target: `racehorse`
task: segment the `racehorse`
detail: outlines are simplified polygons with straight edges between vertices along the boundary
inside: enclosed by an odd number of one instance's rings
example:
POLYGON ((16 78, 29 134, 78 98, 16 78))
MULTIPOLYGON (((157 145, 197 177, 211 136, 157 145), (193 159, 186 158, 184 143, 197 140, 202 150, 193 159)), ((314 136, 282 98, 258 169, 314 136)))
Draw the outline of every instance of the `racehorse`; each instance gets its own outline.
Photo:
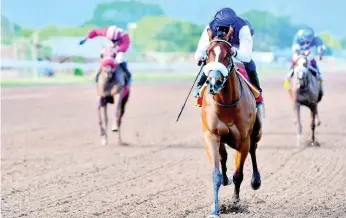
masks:
POLYGON ((317 69, 313 68, 310 64, 311 60, 307 59, 309 54, 304 54, 299 56, 298 56, 294 66, 293 67, 293 77, 291 80, 291 85, 290 90, 294 104, 295 119, 297 122, 298 131, 297 132, 297 146, 301 145, 300 144, 302 131, 300 108, 301 105, 305 106, 309 108, 311 112, 311 128, 312 132, 311 139, 311 145, 315 145, 315 128, 321 124, 320 120, 318 116, 318 104, 322 98, 321 86, 317 78, 317 69))
POLYGON ((237 72, 237 68, 231 56, 231 49, 232 45, 228 42, 232 33, 231 30, 225 36, 221 36, 212 37, 211 31, 208 31, 210 43, 207 52, 206 64, 203 69, 203 73, 208 77, 205 87, 201 90, 202 102, 201 108, 202 114, 202 126, 207 156, 212 165, 213 199, 212 208, 210 217, 218 217, 220 212, 219 207, 218 195, 221 184, 225 186, 229 185, 233 182, 235 186, 233 198, 237 201, 239 200, 240 187, 243 179, 243 171, 244 163, 250 151, 252 161, 253 173, 251 183, 252 188, 255 190, 259 189, 261 182, 261 177, 257 167, 256 153, 257 145, 262 136, 262 130, 263 114, 257 113, 256 104, 256 100, 251 88, 252 86, 237 72), (232 178, 228 178, 226 165, 227 157, 226 144, 236 150, 235 165, 235 171, 232 178), (219 168, 221 162, 221 174, 219 168))
POLYGON ((125 84, 125 78, 124 74, 117 66, 114 59, 115 59, 116 55, 112 46, 108 46, 110 47, 106 47, 101 55, 101 63, 100 72, 97 76, 97 90, 100 97, 98 107, 98 112, 99 124, 101 136, 101 143, 104 145, 108 144, 107 127, 108 129, 107 103, 115 104, 115 113, 114 122, 112 128, 112 132, 118 132, 118 143, 122 144, 121 134, 120 129, 122 118, 125 112, 125 107, 129 97, 130 92, 129 90, 129 86, 125 84))

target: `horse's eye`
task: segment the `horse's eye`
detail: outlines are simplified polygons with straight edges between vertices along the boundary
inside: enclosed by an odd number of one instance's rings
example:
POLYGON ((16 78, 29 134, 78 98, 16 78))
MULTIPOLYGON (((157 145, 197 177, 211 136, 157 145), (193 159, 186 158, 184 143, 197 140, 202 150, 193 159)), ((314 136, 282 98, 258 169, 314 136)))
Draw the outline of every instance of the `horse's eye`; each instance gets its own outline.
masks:
POLYGON ((208 80, 207 79, 206 84, 209 84, 211 82, 208 80))
POLYGON ((214 83, 217 85, 221 85, 223 83, 219 80, 218 80, 214 83))

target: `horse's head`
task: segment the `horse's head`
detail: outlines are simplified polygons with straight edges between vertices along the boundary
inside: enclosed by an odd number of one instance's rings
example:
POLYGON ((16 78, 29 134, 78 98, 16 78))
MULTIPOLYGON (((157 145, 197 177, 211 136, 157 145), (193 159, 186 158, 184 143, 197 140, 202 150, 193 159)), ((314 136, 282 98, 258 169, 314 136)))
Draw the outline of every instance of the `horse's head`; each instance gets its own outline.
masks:
POLYGON ((114 60, 110 59, 105 59, 107 60, 101 60, 101 75, 105 80, 109 80, 108 79, 112 78, 113 72, 114 74, 114 69, 116 68, 116 64, 115 64, 114 60))
POLYGON ((308 67, 309 61, 306 55, 301 55, 297 57, 295 65, 293 71, 294 69, 294 78, 297 85, 296 87, 300 89, 303 89, 307 87, 309 83, 308 76, 309 71, 308 67))
POLYGON ((108 79, 112 77, 112 74, 116 66, 115 61, 116 54, 114 50, 114 45, 110 45, 103 48, 103 49, 100 56, 101 60, 101 72, 102 76, 106 79, 108 79))
POLYGON ((203 72, 208 78, 206 82, 208 88, 208 92, 214 95, 220 92, 228 78, 230 74, 233 70, 234 65, 233 61, 231 57, 231 45, 228 40, 232 33, 233 29, 227 31, 229 32, 223 34, 220 31, 214 38, 210 30, 208 30, 210 44, 207 50, 207 56, 206 65, 203 72))

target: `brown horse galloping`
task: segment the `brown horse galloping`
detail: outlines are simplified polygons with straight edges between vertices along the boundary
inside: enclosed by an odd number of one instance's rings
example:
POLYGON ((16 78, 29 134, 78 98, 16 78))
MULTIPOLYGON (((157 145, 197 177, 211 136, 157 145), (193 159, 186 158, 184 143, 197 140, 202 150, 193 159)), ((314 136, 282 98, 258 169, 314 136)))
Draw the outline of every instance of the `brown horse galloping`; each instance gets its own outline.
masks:
POLYGON ((244 163, 249 152, 252 160, 253 172, 251 183, 253 189, 256 190, 261 186, 261 178, 257 167, 256 154, 257 143, 260 141, 262 134, 261 130, 262 122, 262 114, 257 113, 255 98, 249 87, 243 78, 237 72, 236 67, 231 56, 231 44, 228 42, 230 34, 228 34, 223 38, 213 38, 211 32, 209 31, 210 44, 207 53, 206 65, 203 72, 208 78, 206 82, 207 88, 203 89, 201 95, 203 96, 202 109, 202 118, 203 132, 207 155, 212 165, 212 177, 214 194, 211 215, 213 217, 218 217, 220 212, 218 199, 219 189, 222 183, 225 186, 231 184, 232 180, 235 186, 234 193, 235 200, 239 199, 240 186, 243 179, 243 171, 244 163), (235 165, 235 171, 232 179, 227 177, 226 171, 227 153, 225 143, 236 150, 235 165), (221 162, 221 172, 218 168, 221 162))
POLYGON ((123 116, 125 112, 125 107, 129 97, 129 90, 130 88, 128 84, 125 85, 125 81, 126 79, 123 72, 117 67, 114 61, 115 55, 116 55, 113 51, 112 47, 107 47, 104 52, 102 56, 100 72, 97 76, 97 90, 100 97, 98 107, 98 112, 99 124, 101 136, 101 142, 104 146, 108 143, 107 130, 108 125, 107 104, 115 104, 114 122, 112 128, 112 132, 118 132, 118 143, 123 144, 122 142, 120 129, 123 116), (101 110, 103 107, 103 111, 101 110))

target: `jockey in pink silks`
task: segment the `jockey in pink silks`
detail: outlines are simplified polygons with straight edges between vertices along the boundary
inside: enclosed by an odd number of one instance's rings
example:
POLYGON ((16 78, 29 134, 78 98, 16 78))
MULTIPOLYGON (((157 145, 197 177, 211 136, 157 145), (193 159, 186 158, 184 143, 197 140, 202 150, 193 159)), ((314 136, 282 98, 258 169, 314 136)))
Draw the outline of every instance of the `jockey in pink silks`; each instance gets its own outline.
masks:
POLYGON ((114 47, 118 46, 117 47, 115 51, 116 53, 115 61, 121 68, 125 73, 126 81, 125 83, 128 84, 132 82, 132 77, 130 72, 128 69, 125 54, 127 52, 130 45, 130 38, 128 33, 122 29, 114 25, 111 26, 103 28, 96 28, 91 30, 85 38, 85 39, 81 40, 79 44, 81 45, 85 43, 88 39, 92 39, 98 36, 102 36, 105 37, 111 41, 112 41, 114 47))

